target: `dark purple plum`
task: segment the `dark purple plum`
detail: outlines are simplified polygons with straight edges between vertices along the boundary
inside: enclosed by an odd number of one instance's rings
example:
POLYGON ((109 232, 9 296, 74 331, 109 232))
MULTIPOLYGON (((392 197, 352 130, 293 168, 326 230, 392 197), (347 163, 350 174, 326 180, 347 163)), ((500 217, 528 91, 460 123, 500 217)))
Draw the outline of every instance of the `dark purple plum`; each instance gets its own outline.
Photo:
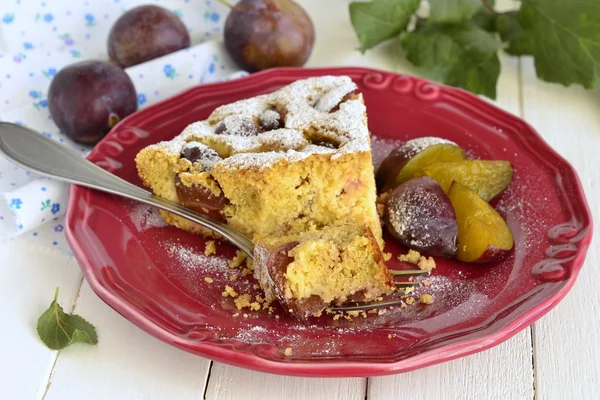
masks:
POLYGON ((109 62, 89 60, 76 63, 66 67, 59 71, 50 84, 48 95, 48 104, 50 113, 57 126, 70 138, 81 143, 94 144, 104 137, 117 122, 137 110, 137 97, 134 85, 128 75, 119 67, 109 62))
POLYGON ((121 67, 125 68, 186 48, 190 46, 190 39, 187 29, 178 16, 172 12, 159 6, 149 5, 144 5, 132 9, 123 14, 113 25, 108 36, 108 56, 121 67))
POLYGON ((241 0, 232 9, 225 23, 224 35, 226 48, 234 61, 242 68, 251 72, 276 67, 294 67, 304 65, 312 52, 315 36, 314 28, 310 18, 303 8, 293 1, 289 0, 241 0))
POLYGON ((458 250, 457 246, 458 226, 454 210, 449 198, 438 183, 429 177, 423 176, 406 181, 392 191, 386 205, 384 217, 385 225, 389 233, 396 239, 407 247, 428 255, 448 257, 455 257, 458 250))

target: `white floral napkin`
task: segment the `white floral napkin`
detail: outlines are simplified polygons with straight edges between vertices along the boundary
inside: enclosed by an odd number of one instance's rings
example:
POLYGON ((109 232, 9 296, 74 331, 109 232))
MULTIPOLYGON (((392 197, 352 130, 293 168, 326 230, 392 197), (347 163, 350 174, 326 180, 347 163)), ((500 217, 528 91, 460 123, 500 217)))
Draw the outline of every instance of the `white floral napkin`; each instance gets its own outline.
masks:
MULTIPOLYGON (((0 120, 26 125, 86 156, 90 148, 73 142, 59 131, 52 121, 47 108, 46 92, 52 78, 62 67, 83 59, 106 59, 106 38, 113 22, 127 9, 150 2, 141 0, 85 1, 81 0, 65 2, 57 0, 33 3, 29 0, 17 0, 7 7, 0 8, 0 120)), ((127 69, 138 93, 138 102, 140 109, 198 84, 234 78, 245 74, 230 60, 220 41, 224 7, 217 1, 164 0, 151 2, 172 10, 178 14, 187 26, 195 46, 127 69)), ((26 233, 44 244, 69 252, 64 238, 62 221, 68 195, 68 185, 32 174, 11 164, 0 155, 0 240, 26 233)))

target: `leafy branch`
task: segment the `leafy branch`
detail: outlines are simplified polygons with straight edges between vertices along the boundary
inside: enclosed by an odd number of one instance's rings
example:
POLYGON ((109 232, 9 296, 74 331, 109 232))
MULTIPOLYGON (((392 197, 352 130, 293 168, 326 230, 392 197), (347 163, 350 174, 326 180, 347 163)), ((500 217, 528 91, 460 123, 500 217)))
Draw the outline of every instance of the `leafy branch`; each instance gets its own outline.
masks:
POLYGON ((588 89, 595 88, 600 81, 600 27, 596 24, 600 19, 600 0, 522 0, 519 10, 501 13, 496 11, 494 0, 428 0, 429 12, 425 17, 420 9, 423 5, 421 0, 373 0, 369 2, 352 2, 349 7, 351 20, 358 37, 361 51, 365 51, 384 41, 398 36, 406 59, 422 70, 429 78, 492 98, 496 98, 496 88, 500 70, 498 51, 502 48, 508 55, 530 55, 534 58, 537 75, 540 79, 565 85, 580 84, 588 89))

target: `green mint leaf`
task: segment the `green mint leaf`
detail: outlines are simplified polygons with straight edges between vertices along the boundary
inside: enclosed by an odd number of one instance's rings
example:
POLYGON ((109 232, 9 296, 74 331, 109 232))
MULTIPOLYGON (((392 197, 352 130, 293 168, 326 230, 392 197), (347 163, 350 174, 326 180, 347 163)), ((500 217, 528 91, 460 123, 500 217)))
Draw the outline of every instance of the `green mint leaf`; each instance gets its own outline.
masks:
POLYGON ((53 350, 60 350, 76 342, 88 343, 94 345, 98 343, 98 339, 95 327, 79 316, 66 314, 57 301, 59 289, 57 287, 54 299, 47 310, 39 317, 37 324, 37 331, 40 338, 47 347, 53 350))
POLYGON ((456 25, 428 25, 413 32, 403 34, 401 40, 406 58, 413 64, 421 68, 429 78, 479 94, 495 99, 497 82, 500 71, 500 64, 497 53, 501 45, 494 35, 484 30, 472 23, 456 25))
MULTIPOLYGON (((496 31, 496 21, 499 14, 487 7, 483 6, 476 12, 472 18, 472 22, 487 31, 492 32, 496 31)), ((487 0, 487 4, 491 7, 495 6, 495 0, 487 0)))
POLYGON ((531 33, 535 45, 532 52, 534 57, 537 76, 546 81, 558 83, 568 86, 572 84, 580 84, 588 89, 595 88, 600 78, 600 30, 598 24, 600 20, 600 0, 566 0, 562 1, 552 0, 524 0, 518 14, 518 19, 522 26, 531 33))
POLYGON ((419 6, 420 0, 374 0, 370 2, 354 2, 349 5, 350 18, 353 26, 357 34, 360 44, 360 50, 363 52, 379 43, 398 35, 406 29, 411 17, 415 12, 419 6))
POLYGON ((497 18, 495 24, 496 31, 500 34, 502 41, 506 43, 505 51, 509 54, 514 55, 532 55, 535 47, 534 39, 532 32, 526 30, 519 20, 519 16, 518 12, 514 11, 501 14, 497 18))
POLYGON ((429 22, 434 24, 445 23, 459 23, 469 21, 483 6, 482 0, 430 0, 430 11, 429 22))

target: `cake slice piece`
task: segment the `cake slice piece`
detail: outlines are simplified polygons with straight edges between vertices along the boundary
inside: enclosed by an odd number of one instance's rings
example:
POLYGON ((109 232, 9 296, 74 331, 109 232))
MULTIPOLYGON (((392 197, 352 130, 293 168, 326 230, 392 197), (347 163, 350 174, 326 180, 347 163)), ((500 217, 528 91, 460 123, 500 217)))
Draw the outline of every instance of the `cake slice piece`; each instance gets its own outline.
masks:
MULTIPOLYGON (((297 234, 333 225, 350 224, 369 227, 381 246, 381 229, 375 205, 376 192, 365 106, 355 84, 347 77, 325 76, 295 82, 274 92, 219 107, 206 120, 191 124, 179 135, 170 141, 152 145, 142 150, 135 159, 141 180, 157 195, 225 221, 234 228, 252 238, 297 234)), ((166 222, 191 232, 211 236, 211 232, 182 218, 163 212, 166 222)))
MULTIPOLYGON (((257 257, 265 262, 255 271, 269 299, 277 298, 294 314, 301 317, 317 314, 330 304, 337 304, 349 299, 370 299, 393 290, 381 254, 383 244, 381 227, 376 207, 376 191, 365 105, 357 87, 348 76, 324 76, 297 81, 274 92, 219 107, 204 121, 193 123, 172 140, 148 146, 137 155, 136 162, 140 178, 155 194, 222 221, 251 238, 257 245, 257 257), (291 258, 283 274, 275 274, 274 260, 291 258)), ((162 211, 165 221, 187 231, 209 236, 213 233, 191 222, 162 211)))
POLYGON ((268 238, 260 240, 256 243, 254 262, 255 275, 259 281, 268 301, 277 299, 287 311, 301 319, 319 315, 326 308, 331 305, 340 305, 347 301, 368 301, 393 292, 394 286, 390 275, 385 265, 382 252, 370 229, 366 227, 362 228, 355 225, 325 228, 315 233, 268 238))

